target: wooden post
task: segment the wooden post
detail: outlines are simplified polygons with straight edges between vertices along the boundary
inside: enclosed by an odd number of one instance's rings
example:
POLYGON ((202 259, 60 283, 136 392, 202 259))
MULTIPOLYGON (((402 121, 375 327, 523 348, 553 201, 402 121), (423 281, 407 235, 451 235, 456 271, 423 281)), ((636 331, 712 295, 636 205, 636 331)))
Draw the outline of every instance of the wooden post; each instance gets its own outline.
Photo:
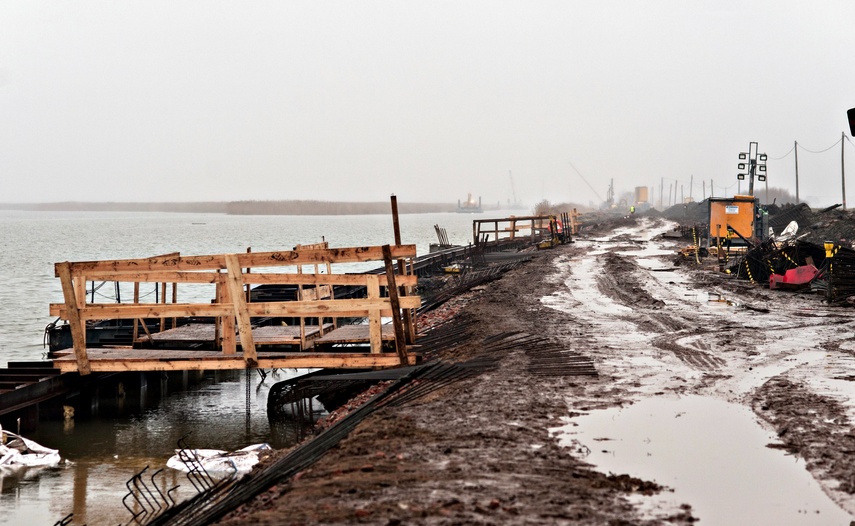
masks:
MULTIPOLYGON (((301 350, 306 349, 306 332, 305 319, 303 316, 299 316, 300 340, 300 346, 301 350)), ((301 303, 304 299, 303 294, 303 285, 298 283, 297 292, 297 301, 301 303)), ((303 273, 302 264, 297 264, 297 274, 300 275, 303 273)))
POLYGON ((388 244, 383 246, 384 263, 386 271, 387 283, 392 313, 393 324, 395 332, 395 346, 401 365, 408 365, 407 352, 403 324, 400 313, 400 305, 394 270, 392 264, 391 250, 388 244))
MULTIPOLYGON (((220 321, 219 328, 222 333, 222 350, 225 355, 232 355, 236 354, 235 318, 232 314, 228 316, 223 316, 216 318, 220 321)), ((221 304, 227 303, 227 297, 225 279, 225 275, 221 274, 220 280, 217 282, 216 303, 221 304)), ((216 327, 215 329, 215 338, 216 336, 216 327)))
MULTIPOLYGON (((247 303, 251 303, 251 287, 248 283, 245 287, 245 298, 247 303)), ((244 271, 248 274, 251 273, 251 267, 247 267, 244 271)), ((248 254, 252 252, 251 247, 247 247, 246 251, 248 254)))
MULTIPOLYGON (((163 281, 160 285, 161 291, 161 304, 168 304, 166 295, 167 291, 167 283, 163 281)), ((159 332, 163 332, 165 329, 165 317, 160 317, 159 332)))
POLYGON ((78 371, 80 375, 87 375, 91 373, 86 347, 86 338, 85 323, 80 317, 78 300, 72 280, 69 262, 56 264, 56 271, 61 281, 63 293, 68 313, 67 318, 70 326, 78 371))
POLYGON ((244 359, 248 368, 253 368, 257 366, 257 355, 253 339, 251 323, 244 294, 242 272, 237 255, 235 254, 226 254, 225 258, 227 273, 227 282, 229 295, 234 308, 244 359))
MULTIPOLYGON (((173 282, 172 285, 172 301, 173 305, 178 303, 177 292, 177 282, 173 282)), ((172 319, 172 323, 171 328, 176 328, 177 324, 177 317, 173 317, 172 319)))
MULTIPOLYGON (((133 328, 132 345, 138 341, 140 319, 135 317, 133 324, 133 328)), ((133 303, 135 304, 139 303, 140 282, 134 282, 134 290, 133 303)))
MULTIPOLYGON (((372 309, 368 311, 369 331, 369 340, 371 353, 382 353, 382 341, 381 312, 377 309, 372 309)), ((369 299, 375 299, 380 297, 379 280, 378 275, 370 274, 366 276, 367 295, 369 299)))
MULTIPOLYGON (((407 332, 407 344, 414 344, 416 335, 414 319, 414 313, 406 308, 403 313, 405 326, 409 329, 407 332)), ((391 197, 391 203, 393 218, 393 225, 395 245, 400 247, 401 243, 401 236, 398 217, 398 210, 396 197, 393 193, 391 197)), ((405 259, 398 259, 397 262, 399 274, 403 276, 407 275, 405 259)), ((405 287, 401 287, 398 293, 402 296, 406 296, 407 292, 405 287)), ((387 285, 391 287, 392 283, 387 285)), ((385 257, 385 249, 384 251, 384 259, 385 257)))

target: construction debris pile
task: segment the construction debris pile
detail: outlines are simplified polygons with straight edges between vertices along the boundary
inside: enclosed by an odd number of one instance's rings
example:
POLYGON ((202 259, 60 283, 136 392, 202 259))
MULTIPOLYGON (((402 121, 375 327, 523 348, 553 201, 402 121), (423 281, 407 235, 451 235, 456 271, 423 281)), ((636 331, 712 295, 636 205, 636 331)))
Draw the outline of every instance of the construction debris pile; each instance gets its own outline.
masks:
MULTIPOLYGON (((855 220, 855 215, 837 205, 814 211, 805 203, 797 205, 765 205, 760 210, 768 214, 769 238, 752 244, 745 250, 725 253, 721 267, 736 278, 762 284, 774 289, 821 293, 829 303, 855 306, 855 220)), ((661 216, 677 221, 685 228, 701 226, 709 217, 709 201, 676 205, 662 212, 661 216)), ((694 260, 696 255, 687 253, 681 259, 694 260)))

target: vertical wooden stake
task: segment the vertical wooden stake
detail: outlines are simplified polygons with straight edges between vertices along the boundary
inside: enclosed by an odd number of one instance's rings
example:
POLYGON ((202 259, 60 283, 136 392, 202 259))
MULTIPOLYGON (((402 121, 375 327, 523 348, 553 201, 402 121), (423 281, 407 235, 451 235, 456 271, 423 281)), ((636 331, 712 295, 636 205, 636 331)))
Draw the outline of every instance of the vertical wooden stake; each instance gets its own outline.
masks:
MULTIPOLYGON (((138 340, 140 319, 135 317, 133 327, 133 344, 136 344, 138 340)), ((135 304, 139 303, 140 282, 134 282, 134 290, 133 303, 135 304)))
POLYGON ((69 262, 56 264, 56 273, 60 278, 64 297, 67 309, 67 314, 72 336, 75 355, 77 361, 78 371, 80 375, 87 375, 91 373, 90 365, 86 348, 86 340, 85 321, 81 319, 79 309, 78 299, 76 295, 72 280, 69 262))
MULTIPOLYGON (((408 344, 415 344, 415 330, 414 315, 409 309, 405 309, 403 313, 404 319, 404 323, 407 329, 406 335, 408 344)), ((401 236, 399 224, 397 202, 395 194, 391 195, 391 205, 393 217, 393 225, 395 245, 400 247, 401 243, 401 236)), ((406 267, 406 263, 404 259, 399 259, 397 262, 399 274, 403 276, 407 274, 406 267)), ((404 286, 398 291, 401 296, 405 296, 408 294, 404 286)))
MULTIPOLYGON (((306 335, 306 327, 305 318, 301 315, 299 319, 300 321, 300 346, 301 350, 305 350, 307 348, 306 335)), ((297 301, 300 302, 304 301, 303 287, 302 283, 298 284, 297 291, 297 301)), ((302 276, 303 272, 303 265, 298 263, 297 268, 297 274, 302 276)))
POLYGON ((395 333, 395 343, 396 349, 401 365, 407 365, 408 361, 406 344, 403 324, 401 318, 400 305, 395 275, 392 263, 391 249, 389 245, 382 245, 387 281, 387 289, 389 293, 393 322, 395 333))
POLYGON ((229 295, 234 307, 235 317, 237 322, 244 359, 248 368, 253 368, 257 366, 257 356, 253 338, 250 318, 247 310, 247 306, 244 295, 242 273, 237 255, 233 254, 225 254, 225 259, 227 270, 227 282, 229 295))
MULTIPOLYGON (((224 354, 231 355, 236 354, 235 318, 233 314, 221 316, 216 319, 219 321, 219 329, 222 335, 222 342, 221 347, 224 354)), ((217 284, 216 303, 221 304, 228 303, 227 299, 228 297, 225 280, 226 274, 218 274, 219 280, 217 284)))
MULTIPOLYGON (((381 313, 379 309, 372 309, 368 311, 370 353, 378 353, 382 352, 382 340, 381 313)), ((367 274, 366 279, 367 295, 369 299, 380 299, 379 279, 377 275, 373 274, 367 274)))

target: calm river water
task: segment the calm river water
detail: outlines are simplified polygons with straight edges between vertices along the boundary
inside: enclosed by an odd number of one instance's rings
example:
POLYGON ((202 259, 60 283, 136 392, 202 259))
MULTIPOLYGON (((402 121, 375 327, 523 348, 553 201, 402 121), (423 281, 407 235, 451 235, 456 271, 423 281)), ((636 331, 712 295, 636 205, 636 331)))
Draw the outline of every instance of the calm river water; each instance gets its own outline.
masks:
MULTIPOLYGON (((293 436, 278 429, 271 430, 266 417, 266 392, 273 383, 306 371, 290 370, 262 382, 258 374, 229 373, 211 374, 186 389, 169 385, 167 397, 153 396, 138 400, 129 398, 128 406, 98 412, 99 417, 65 422, 43 422, 31 437, 46 446, 59 449, 66 462, 62 467, 21 476, 0 472, 0 524, 51 524, 74 512, 74 524, 125 524, 131 518, 121 503, 127 479, 148 465, 150 473, 163 467, 182 436, 192 433, 188 439, 195 448, 236 449, 252 443, 267 442, 276 447, 284 447, 293 436)), ((147 257, 174 252, 189 255, 245 252, 249 246, 254 252, 291 249, 295 245, 327 241, 334 247, 393 244, 394 240, 391 216, 234 216, 209 214, 121 213, 41 213, 0 211, 1 248, 0 258, 0 364, 10 361, 37 360, 44 356, 43 329, 53 320, 48 313, 49 304, 62 302, 61 287, 53 272, 55 262, 147 257)), ((450 243, 470 243, 473 218, 506 217, 514 212, 498 211, 475 216, 457 213, 400 215, 402 243, 416 244, 419 256, 428 252, 429 243, 436 242, 434 224, 446 229, 450 243)), ((168 488, 180 483, 179 495, 189 496, 193 489, 183 474, 167 469, 159 479, 168 488)), ((179 289, 179 302, 210 298, 185 297, 179 289)), ((190 290, 189 296, 207 293, 190 290)))

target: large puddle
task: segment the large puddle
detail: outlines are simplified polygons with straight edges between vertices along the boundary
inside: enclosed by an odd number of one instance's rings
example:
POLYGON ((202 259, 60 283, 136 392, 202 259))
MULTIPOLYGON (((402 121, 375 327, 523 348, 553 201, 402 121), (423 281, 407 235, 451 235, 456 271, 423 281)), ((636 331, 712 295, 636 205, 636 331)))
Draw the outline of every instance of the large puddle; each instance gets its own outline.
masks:
POLYGON ((853 517, 834 503, 805 469, 804 462, 779 450, 766 447, 777 439, 775 435, 761 428, 751 411, 745 407, 706 397, 687 396, 682 398, 664 397, 649 398, 627 407, 598 411, 568 419, 568 425, 552 430, 560 442, 605 473, 627 474, 656 482, 674 490, 641 500, 642 507, 654 510, 661 505, 672 510, 684 503, 691 504, 693 515, 706 525, 753 524, 849 525, 853 517))

